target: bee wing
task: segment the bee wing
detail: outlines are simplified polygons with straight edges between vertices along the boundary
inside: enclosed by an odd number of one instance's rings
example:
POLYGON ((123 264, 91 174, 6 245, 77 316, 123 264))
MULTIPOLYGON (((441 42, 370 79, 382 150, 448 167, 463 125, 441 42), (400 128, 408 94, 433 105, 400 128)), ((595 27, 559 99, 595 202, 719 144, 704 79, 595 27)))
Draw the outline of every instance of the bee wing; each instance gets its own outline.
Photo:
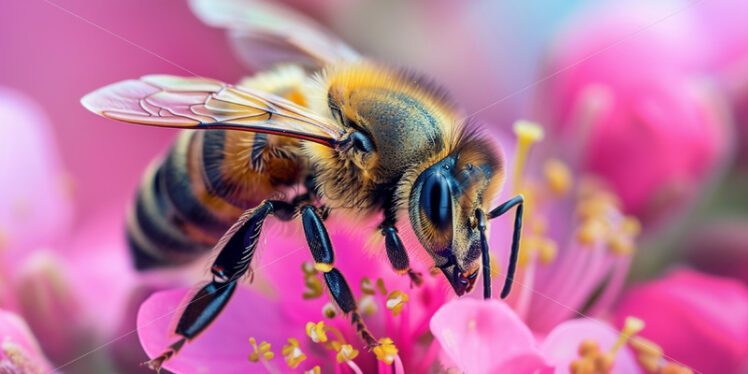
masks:
POLYGON ((83 106, 95 113, 105 117, 133 123, 156 126, 192 129, 227 129, 267 133, 304 139, 333 147, 340 138, 344 130, 334 121, 314 114, 304 108, 282 98, 269 94, 232 86, 215 80, 203 78, 189 78, 165 75, 147 75, 138 80, 126 80, 106 86, 84 96, 81 100, 83 106))
POLYGON ((318 67, 342 61, 354 61, 361 58, 358 53, 315 21, 286 7, 259 0, 191 0, 190 5, 194 13, 205 23, 211 26, 228 29, 233 45, 246 64, 254 68, 263 69, 280 62, 296 62, 311 66, 318 67))

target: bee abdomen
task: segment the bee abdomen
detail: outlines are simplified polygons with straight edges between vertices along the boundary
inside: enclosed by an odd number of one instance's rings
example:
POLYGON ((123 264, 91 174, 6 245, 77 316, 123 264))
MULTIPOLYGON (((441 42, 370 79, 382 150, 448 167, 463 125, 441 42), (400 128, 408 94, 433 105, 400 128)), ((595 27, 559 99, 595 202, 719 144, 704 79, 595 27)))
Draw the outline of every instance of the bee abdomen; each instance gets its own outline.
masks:
POLYGON ((240 209, 227 203, 210 203, 215 200, 219 201, 205 190, 200 170, 201 165, 200 154, 195 154, 195 150, 201 147, 199 133, 188 131, 183 131, 162 162, 151 167, 145 176, 138 190, 135 205, 130 215, 127 227, 128 241, 136 267, 140 270, 152 268, 185 264, 190 262, 208 251, 241 213, 240 209))
POLYGON ((210 244, 194 241, 179 227, 174 208, 166 198, 162 186, 164 171, 163 165, 157 168, 151 168, 146 175, 138 190, 134 206, 128 218, 127 229, 127 237, 136 268, 140 270, 163 266, 185 264, 198 257, 210 248, 210 244))

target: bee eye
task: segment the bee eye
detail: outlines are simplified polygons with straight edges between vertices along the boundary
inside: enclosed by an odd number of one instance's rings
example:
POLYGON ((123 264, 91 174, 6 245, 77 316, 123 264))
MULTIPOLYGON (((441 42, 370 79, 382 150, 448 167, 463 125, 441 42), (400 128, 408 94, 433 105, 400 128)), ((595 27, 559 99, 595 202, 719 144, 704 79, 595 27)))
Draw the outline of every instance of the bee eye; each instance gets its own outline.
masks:
POLYGON ((447 178, 441 174, 437 173, 433 173, 425 180, 421 191, 420 202, 421 208, 433 225, 439 230, 443 230, 449 227, 452 223, 452 214, 451 193, 447 178))

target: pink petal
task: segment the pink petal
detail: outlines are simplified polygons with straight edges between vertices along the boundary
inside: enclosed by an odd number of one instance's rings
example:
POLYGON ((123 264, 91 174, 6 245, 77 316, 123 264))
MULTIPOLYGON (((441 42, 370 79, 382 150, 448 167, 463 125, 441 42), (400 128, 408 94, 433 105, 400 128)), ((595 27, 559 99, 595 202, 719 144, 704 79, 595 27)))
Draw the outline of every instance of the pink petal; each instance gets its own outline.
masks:
MULTIPOLYGON (((290 329, 279 310, 277 303, 266 297, 239 286, 231 300, 219 317, 205 332, 191 342, 186 344, 180 353, 164 364, 164 368, 179 373, 213 372, 228 373, 245 373, 265 370, 261 364, 248 361, 248 356, 252 351, 248 339, 254 336, 258 344, 262 341, 269 341, 276 356, 271 362, 278 368, 287 368, 280 353, 282 346, 287 343, 287 338, 294 337, 303 343, 307 340, 303 329, 290 329)), ((174 312, 182 302, 185 295, 192 290, 184 289, 156 292, 142 304, 137 319, 139 337, 144 349, 149 357, 154 357, 163 352, 165 348, 178 339, 170 335, 174 325, 174 312)), ((309 359, 303 363, 312 365, 309 359)), ((302 347, 306 353, 310 351, 302 347)))
POLYGON ((0 248, 10 249, 10 255, 18 257, 40 246, 50 246, 58 243, 69 226, 72 216, 72 200, 67 178, 61 167, 60 156, 55 142, 51 124, 43 109, 36 103, 21 93, 0 87, 0 181, 4 181, 0 186, 0 248))
POLYGON ((589 133, 585 144, 577 144, 585 163, 579 166, 606 179, 623 200, 625 210, 635 214, 642 219, 654 222, 690 204, 727 156, 730 142, 727 136, 729 119, 724 110, 725 102, 721 94, 693 77, 694 72, 709 64, 711 49, 693 10, 684 8, 680 15, 648 30, 647 37, 629 38, 623 37, 650 24, 653 19, 683 7, 678 1, 666 1, 653 6, 649 2, 635 1, 625 3, 593 7, 569 25, 569 30, 558 41, 547 68, 549 73, 565 67, 572 67, 551 81, 549 88, 542 92, 546 105, 539 114, 550 127, 564 133, 567 138, 580 139, 575 134, 585 131, 589 133), (616 40, 620 41, 614 48, 604 49, 616 40))
POLYGON ((624 296, 615 315, 619 325, 628 316, 635 316, 644 320, 647 324, 641 335, 662 346, 666 355, 704 373, 736 373, 748 363, 748 287, 731 279, 711 276, 688 270, 679 270, 664 278, 634 288, 624 296))
MULTIPOLYGON (((602 321, 589 319, 575 319, 562 323, 550 332, 541 345, 540 350, 548 360, 555 368, 555 374, 569 373, 569 364, 578 358, 578 348, 581 342, 587 339, 595 340, 599 344, 601 351, 607 351, 613 346, 617 339, 618 333, 615 328, 602 321)), ((618 352, 612 372, 632 374, 642 373, 637 363, 634 355, 626 346, 618 352)))
POLYGON ((486 301, 465 298, 446 303, 431 319, 431 330, 448 356, 458 369, 467 373, 483 373, 496 372, 501 369, 514 373, 530 373, 547 367, 535 346, 535 341, 531 332, 506 304, 494 299, 486 301))

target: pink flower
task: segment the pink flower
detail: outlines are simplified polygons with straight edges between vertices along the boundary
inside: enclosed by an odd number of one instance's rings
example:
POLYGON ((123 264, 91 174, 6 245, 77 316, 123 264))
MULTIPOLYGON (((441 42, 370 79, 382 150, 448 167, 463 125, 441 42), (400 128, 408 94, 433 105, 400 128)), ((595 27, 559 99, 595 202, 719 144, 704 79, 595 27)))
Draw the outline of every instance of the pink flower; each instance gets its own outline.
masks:
POLYGON ((621 198, 626 212, 634 214, 649 225, 691 204, 724 162, 730 143, 727 137, 728 116, 723 95, 704 79, 695 75, 711 61, 707 41, 690 7, 682 11, 678 15, 652 26, 656 20, 685 6, 682 2, 667 2, 654 6, 646 1, 598 8, 579 17, 557 41, 544 70, 548 75, 564 69, 540 89, 535 115, 554 129, 553 136, 579 153, 580 168, 602 177, 621 198), (641 35, 633 34, 645 27, 649 27, 641 35))
POLYGON ((44 356, 36 340, 28 327, 21 317, 13 313, 4 310, 0 310, 0 373, 15 374, 32 374, 53 373, 54 369, 44 356))
POLYGON ((450 359, 459 370, 468 373, 534 373, 538 370, 549 370, 543 357, 535 345, 535 340, 530 330, 506 304, 497 300, 484 301, 471 299, 459 299, 446 304, 432 317, 430 324, 431 330, 450 359))
MULTIPOLYGON (((546 334, 561 322, 577 316, 576 312, 582 310, 594 317, 604 315, 621 290, 636 247, 635 240, 640 229, 637 220, 621 213, 620 200, 596 179, 577 171, 561 160, 551 156, 552 145, 530 134, 543 132, 536 124, 520 122, 514 127, 519 137, 519 153, 515 153, 510 141, 499 137, 506 150, 509 170, 520 170, 511 174, 500 201, 520 192, 525 195, 527 203, 525 210, 519 264, 513 290, 506 301, 535 333, 546 334), (515 160, 527 158, 529 150, 521 150, 538 141, 526 166, 519 164, 515 160)), ((492 220, 490 243, 492 258, 496 260, 498 272, 492 276, 494 284, 504 281, 503 266, 507 261, 512 222, 509 217, 492 220)))
POLYGON ((694 271, 680 270, 673 273, 663 279, 654 281, 634 288, 624 295, 615 313, 616 319, 620 324, 624 316, 633 315, 646 321, 648 327, 642 332, 643 336, 661 345, 670 360, 676 360, 704 373, 740 373, 748 364, 748 288, 744 285, 729 279, 705 275, 694 271))
MULTIPOLYGON (((122 317, 126 295, 135 282, 134 275, 124 244, 122 207, 118 206, 108 214, 92 215, 73 228, 73 202, 69 177, 64 172, 50 122, 41 107, 22 94, 0 87, 0 180, 13 182, 0 184, 0 307, 20 314, 40 341, 43 351, 56 364, 61 365, 80 356, 100 344, 122 317)), ((83 360, 76 360, 74 370, 85 371, 99 358, 87 355, 83 360)))
MULTIPOLYGON (((434 363, 438 348, 428 336, 428 324, 431 316, 444 301, 450 291, 441 274, 432 277, 421 263, 415 263, 413 268, 424 273, 424 284, 418 288, 411 288, 408 276, 395 274, 385 258, 365 253, 366 238, 359 234, 351 234, 348 226, 332 218, 328 227, 336 252, 336 267, 340 269, 357 297, 360 310, 375 338, 391 338, 397 351, 367 352, 348 320, 337 312, 323 289, 321 278, 309 268, 311 256, 300 232, 287 227, 279 228, 270 223, 263 235, 264 253, 253 261, 255 270, 251 288, 240 287, 218 319, 203 333, 164 364, 164 368, 177 372, 191 372, 197 370, 217 371, 229 373, 254 371, 265 364, 280 372, 289 371, 288 358, 280 353, 291 337, 299 342, 299 350, 307 357, 298 365, 299 369, 309 370, 318 364, 323 371, 340 370, 347 372, 352 369, 346 361, 340 363, 335 359, 339 352, 314 341, 307 335, 306 324, 323 321, 328 339, 349 345, 358 352, 352 362, 365 373, 378 371, 423 372, 434 363), (246 358, 255 351, 248 338, 254 338, 258 347, 262 341, 269 342, 274 359, 251 362, 246 358), (382 361, 393 360, 394 368, 382 361)), ((182 289, 156 293, 144 302, 138 315, 138 333, 142 344, 149 356, 155 357, 175 340, 170 335, 176 311, 189 291, 182 289)))
MULTIPOLYGON (((434 316, 431 321, 431 329, 445 352, 448 360, 444 360, 447 368, 452 367, 468 374, 491 373, 568 373, 573 362, 582 359, 578 351, 584 345, 596 347, 595 352, 586 352, 591 356, 609 354, 612 371, 630 374, 642 373, 631 350, 623 345, 617 346, 619 335, 617 331, 605 322, 591 319, 567 321, 554 328, 547 336, 537 339, 511 308, 504 303, 497 300, 482 301, 467 299, 461 299, 446 303, 434 316)), ((636 330, 628 333, 636 334, 636 330)))

